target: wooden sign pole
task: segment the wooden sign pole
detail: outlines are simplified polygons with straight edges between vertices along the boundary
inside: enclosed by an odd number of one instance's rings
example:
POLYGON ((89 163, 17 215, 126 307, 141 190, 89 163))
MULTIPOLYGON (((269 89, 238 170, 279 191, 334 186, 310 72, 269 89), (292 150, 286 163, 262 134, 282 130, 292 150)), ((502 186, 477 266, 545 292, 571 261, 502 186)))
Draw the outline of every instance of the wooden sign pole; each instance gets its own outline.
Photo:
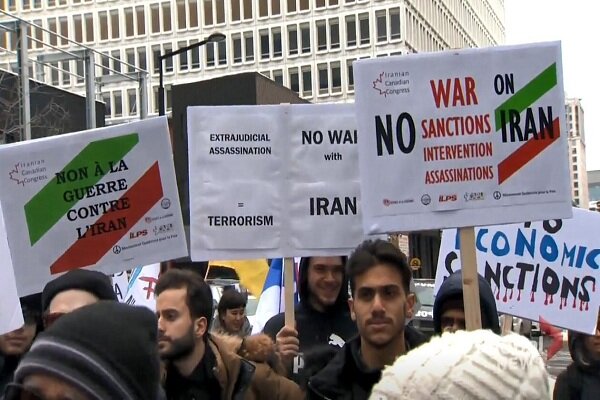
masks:
POLYGON ((474 227, 459 228, 462 271, 463 285, 463 295, 465 315, 466 329, 469 331, 481 329, 482 325, 481 320, 481 314, 478 279, 475 239, 474 227))
POLYGON ((294 258, 288 257, 284 259, 284 293, 285 315, 285 326, 295 328, 295 313, 294 290, 294 276, 295 272, 294 263, 294 258))

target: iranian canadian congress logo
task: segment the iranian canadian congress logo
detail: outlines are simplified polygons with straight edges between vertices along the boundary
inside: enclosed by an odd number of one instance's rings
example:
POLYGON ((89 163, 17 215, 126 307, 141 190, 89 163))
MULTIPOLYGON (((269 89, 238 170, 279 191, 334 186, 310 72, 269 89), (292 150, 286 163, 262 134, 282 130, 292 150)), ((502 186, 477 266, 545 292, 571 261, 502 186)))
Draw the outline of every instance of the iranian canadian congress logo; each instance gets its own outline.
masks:
POLYGON ((378 77, 378 78, 373 81, 373 89, 377 91, 382 96, 386 97, 389 95, 401 95, 410 93, 410 81, 409 77, 410 75, 409 71, 392 71, 388 72, 381 72, 378 77))
POLYGON ((9 171, 9 179, 16 183, 18 185, 24 186, 27 184, 48 180, 47 171, 45 164, 45 160, 22 161, 16 163, 13 169, 9 171))

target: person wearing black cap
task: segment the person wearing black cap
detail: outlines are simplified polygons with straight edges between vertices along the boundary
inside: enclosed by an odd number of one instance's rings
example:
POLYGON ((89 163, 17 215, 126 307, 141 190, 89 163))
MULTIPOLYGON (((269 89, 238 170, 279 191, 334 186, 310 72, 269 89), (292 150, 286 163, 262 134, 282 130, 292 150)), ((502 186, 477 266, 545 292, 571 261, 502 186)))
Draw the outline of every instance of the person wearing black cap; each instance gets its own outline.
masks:
MULTIPOLYGON (((442 284, 435 298, 433 310, 434 330, 436 334, 441 334, 445 332, 454 332, 458 330, 462 330, 466 329, 465 322, 462 277, 462 271, 460 270, 450 275, 442 284)), ((496 303, 490 286, 486 280, 480 275, 478 275, 482 328, 491 330, 497 334, 501 333, 496 303)))
POLYGON ((41 316, 41 296, 40 293, 20 298, 21 307, 24 321, 24 325, 18 329, 0 336, 0 393, 2 393, 6 385, 12 380, 14 372, 20 360, 23 356, 30 348, 37 334, 42 331, 41 316))
POLYGON ((51 399, 114 400, 157 400, 160 392, 160 371, 157 344, 157 320, 155 315, 145 307, 136 307, 110 301, 101 301, 94 304, 82 307, 62 317, 38 337, 15 371, 14 381, 6 387, 5 400, 34 399, 51 399))
MULTIPOLYGON (((306 257, 301 259, 299 267, 299 294, 300 300, 295 309, 296 328, 284 326, 285 314, 281 313, 271 318, 265 325, 263 332, 276 340, 278 350, 281 357, 289 370, 289 377, 303 386, 309 378, 304 370, 305 366, 304 353, 312 353, 317 349, 324 350, 326 345, 338 350, 343 347, 346 342, 358 333, 356 323, 352 321, 348 304, 348 281, 344 268, 347 258, 340 256, 335 257, 306 257)), ((325 351, 322 356, 333 353, 325 351)))
POLYGON ((63 315, 86 305, 92 304, 102 300, 109 300, 116 301, 118 300, 114 291, 110 278, 101 272, 82 269, 76 269, 70 271, 47 283, 42 292, 42 305, 44 324, 47 326, 63 315))

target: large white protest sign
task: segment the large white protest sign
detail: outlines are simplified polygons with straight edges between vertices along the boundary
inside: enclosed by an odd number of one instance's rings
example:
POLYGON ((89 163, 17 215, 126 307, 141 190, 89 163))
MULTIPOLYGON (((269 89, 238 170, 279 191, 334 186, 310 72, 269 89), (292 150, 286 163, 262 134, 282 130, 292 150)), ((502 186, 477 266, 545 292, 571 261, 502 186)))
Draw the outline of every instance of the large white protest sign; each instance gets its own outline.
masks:
MULTIPOLYGON (((537 321, 541 317, 552 325, 594 334, 600 302, 599 288, 600 272, 600 213, 573 208, 573 219, 490 226, 475 229, 478 271, 490 284, 495 295, 499 312, 505 313, 537 321)), ((461 268, 459 245, 457 230, 444 230, 437 267, 435 292, 450 273, 461 268)))
POLYGON ((358 61, 354 64, 357 120, 359 129, 359 150, 364 229, 368 234, 452 227, 462 227, 545 219, 571 217, 570 188, 560 42, 533 45, 462 50, 425 54, 415 54, 358 61))
POLYGON ((4 223, 2 210, 0 207, 0 335, 10 332, 23 326, 24 322, 18 294, 17 293, 11 258, 8 245, 4 223))
POLYGON ((155 312, 156 308, 155 288, 160 274, 160 264, 157 263, 133 269, 127 289, 127 293, 123 302, 131 305, 140 306, 144 306, 155 312))
POLYGON ((110 274, 124 270, 129 265, 143 265, 184 256, 187 252, 166 118, 156 118, 116 126, 7 145, 0 147, 0 184, 3 189, 0 195, 4 208, 5 220, 18 290, 21 296, 37 292, 55 275, 76 268, 89 267, 110 274))
POLYGON ((360 191, 358 179, 357 133, 353 105, 279 105, 278 106, 190 107, 188 111, 191 253, 193 260, 255 258, 345 254, 363 239, 360 215, 360 191))

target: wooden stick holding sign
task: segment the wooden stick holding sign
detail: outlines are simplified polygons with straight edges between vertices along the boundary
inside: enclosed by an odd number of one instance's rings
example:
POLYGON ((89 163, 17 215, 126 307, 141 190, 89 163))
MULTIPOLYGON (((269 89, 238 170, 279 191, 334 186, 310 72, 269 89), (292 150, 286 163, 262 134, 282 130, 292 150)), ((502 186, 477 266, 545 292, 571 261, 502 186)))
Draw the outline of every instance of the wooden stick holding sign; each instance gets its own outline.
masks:
POLYGON ((294 276, 295 272, 294 263, 294 259, 290 257, 286 257, 284 260, 284 293, 285 315, 285 326, 295 328, 295 312, 294 289, 294 276))
POLYGON ((481 313, 479 291, 479 281, 478 277, 474 227, 459 227, 463 286, 463 294, 466 328, 469 331, 481 329, 482 325, 481 320, 481 313))

